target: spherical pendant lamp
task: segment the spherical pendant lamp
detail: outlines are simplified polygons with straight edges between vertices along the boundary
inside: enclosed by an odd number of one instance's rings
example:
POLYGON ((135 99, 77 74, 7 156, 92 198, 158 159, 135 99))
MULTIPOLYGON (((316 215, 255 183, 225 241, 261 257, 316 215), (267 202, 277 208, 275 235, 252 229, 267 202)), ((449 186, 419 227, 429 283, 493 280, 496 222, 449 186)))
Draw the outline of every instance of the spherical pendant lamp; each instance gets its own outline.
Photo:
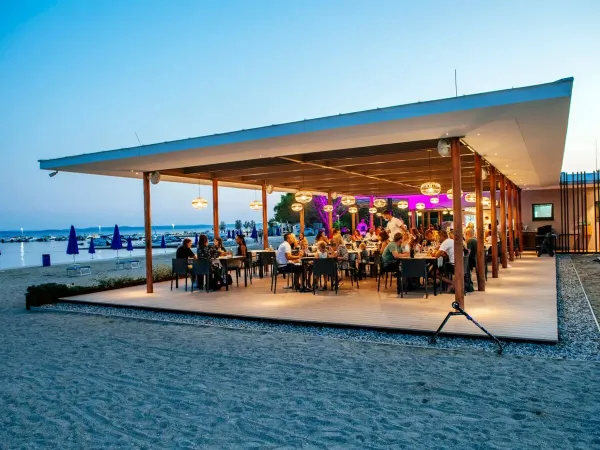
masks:
POLYGON ((198 198, 193 199, 191 203, 192 203, 193 208, 198 209, 203 209, 207 207, 208 203, 208 202, 205 198, 201 197, 196 197, 198 198))
POLYGON ((326 212, 332 212, 333 210, 333 206, 329 204, 327 204, 323 206, 323 211, 326 212))
POLYGON ((467 193, 465 196, 465 201, 471 203, 475 203, 477 199, 475 193, 467 193))
POLYGON ((252 210, 257 211, 261 209, 262 209, 262 202, 257 200, 255 200, 249 203, 251 204, 249 205, 252 210))
POLYGON ((295 195, 295 200, 300 203, 309 203, 312 199, 312 193, 309 191, 297 191, 295 195))
POLYGON ((373 205, 378 208, 382 208, 386 206, 387 205, 387 201, 384 199, 380 198, 376 198, 373 202, 373 205))
POLYGON ((423 210, 427 207, 426 206, 425 204, 420 202, 415 205, 415 208, 418 210, 423 210))
POLYGON ((303 205, 300 203, 293 203, 291 206, 292 211, 297 212, 301 211, 303 209, 303 205))
POLYGON ((439 197, 431 197, 429 201, 430 201, 430 203, 434 204, 438 204, 439 202, 439 197))
POLYGON ((404 200, 400 200, 397 204, 397 206, 398 208, 403 210, 408 208, 409 204, 408 201, 404 200))
POLYGON ((370 207, 369 210, 368 210, 370 214, 376 214, 378 212, 377 208, 373 207, 370 207))
POLYGON ((358 208, 356 206, 352 206, 348 208, 348 211, 350 214, 354 214, 358 212, 358 208))
POLYGON ((355 202, 356 201, 354 196, 350 195, 344 195, 343 197, 342 195, 341 203, 345 206, 350 206, 354 204, 355 202))

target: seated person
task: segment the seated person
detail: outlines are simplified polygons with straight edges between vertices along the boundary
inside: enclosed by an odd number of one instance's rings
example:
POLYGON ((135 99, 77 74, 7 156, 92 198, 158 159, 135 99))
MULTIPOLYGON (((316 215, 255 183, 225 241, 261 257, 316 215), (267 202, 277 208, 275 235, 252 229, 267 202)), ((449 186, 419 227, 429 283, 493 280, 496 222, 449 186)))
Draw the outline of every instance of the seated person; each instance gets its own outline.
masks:
POLYGON ((322 230, 319 230, 315 239, 315 243, 324 242, 327 244, 328 244, 329 240, 325 234, 326 233, 322 230))
POLYGON ((276 255, 276 259, 278 266, 278 273, 294 273, 294 285, 298 290, 299 286, 299 278, 303 271, 301 265, 293 265, 291 266, 288 264, 298 262, 304 254, 300 251, 298 255, 293 255, 291 245, 295 237, 290 233, 285 233, 283 241, 278 248, 276 255))
POLYGON ((333 243, 336 250, 336 255, 340 269, 348 269, 348 264, 349 254, 344 241, 340 234, 338 234, 333 237, 333 243))
POLYGON ((403 237, 402 233, 399 232, 394 235, 393 241, 388 244, 385 248, 383 252, 381 257, 383 262, 384 268, 392 266, 397 263, 396 259, 400 258, 410 256, 410 253, 403 252, 401 248, 403 237))
POLYGON ((364 239, 370 241, 376 241, 377 239, 377 237, 375 227, 370 227, 368 232, 365 234, 364 239))
MULTIPOLYGON (((454 265, 454 239, 450 237, 446 231, 440 231, 440 238, 442 242, 438 250, 432 255, 436 258, 441 257, 447 258, 450 263, 454 265)), ((452 291, 454 287, 453 281, 446 277, 440 274, 440 279, 448 285, 448 292, 452 291)))
POLYGON ((227 254, 227 252, 225 248, 224 249, 223 240, 218 236, 217 235, 214 239, 214 248, 215 248, 219 251, 221 255, 227 254))
POLYGON ((327 245, 325 241, 320 241, 317 245, 317 249, 316 256, 321 259, 323 258, 327 258, 329 257, 329 253, 327 249, 327 245))
POLYGON ((242 235, 238 235, 237 237, 236 235, 236 242, 238 245, 236 256, 241 256, 246 257, 247 253, 247 248, 244 237, 242 235))
POLYGON ((192 244, 192 240, 186 237, 183 241, 181 246, 177 248, 176 253, 176 258, 179 259, 187 258, 190 259, 197 259, 196 255, 191 248, 192 244))
POLYGON ((379 235, 380 241, 378 249, 381 255, 384 251, 386 247, 389 243, 389 237, 386 231, 382 230, 379 235))
POLYGON ((205 259, 217 259, 220 255, 219 250, 212 246, 208 246, 208 237, 202 233, 199 238, 198 246, 197 251, 197 257, 205 259))
POLYGON ((299 249, 306 252, 308 249, 308 241, 304 234, 305 233, 299 233, 298 243, 299 249))
POLYGON ((355 229, 355 230, 351 237, 352 241, 362 241, 363 239, 363 237, 358 229, 355 229))

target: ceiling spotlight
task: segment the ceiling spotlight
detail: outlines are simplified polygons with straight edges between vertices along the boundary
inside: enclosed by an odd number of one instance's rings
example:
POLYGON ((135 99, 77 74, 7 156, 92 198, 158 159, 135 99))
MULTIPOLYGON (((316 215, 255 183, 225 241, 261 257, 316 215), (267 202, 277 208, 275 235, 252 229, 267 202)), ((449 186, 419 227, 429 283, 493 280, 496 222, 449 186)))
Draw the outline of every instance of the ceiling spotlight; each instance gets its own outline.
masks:
POLYGON ((57 175, 58 173, 57 169, 56 171, 49 173, 49 177, 51 177, 51 178, 57 175))

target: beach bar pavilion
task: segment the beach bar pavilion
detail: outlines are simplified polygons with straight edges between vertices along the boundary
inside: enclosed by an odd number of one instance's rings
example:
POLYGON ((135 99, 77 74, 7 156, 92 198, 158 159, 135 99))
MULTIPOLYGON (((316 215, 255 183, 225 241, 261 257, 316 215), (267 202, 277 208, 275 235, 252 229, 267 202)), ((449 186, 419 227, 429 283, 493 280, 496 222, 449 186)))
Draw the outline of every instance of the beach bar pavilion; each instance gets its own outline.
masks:
MULTIPOLYGON (((499 261, 497 247, 492 245, 491 276, 486 293, 485 263, 477 264, 477 292, 470 294, 473 306, 488 305, 496 283, 497 309, 485 318, 505 324, 519 315, 530 322, 543 312, 545 332, 519 329, 499 334, 523 339, 556 340, 556 296, 554 271, 548 282, 548 271, 555 270, 554 261, 530 258, 508 268, 514 260, 517 242, 522 246, 522 210, 531 206, 522 204, 522 189, 544 189, 558 184, 562 165, 573 81, 569 78, 546 84, 402 105, 220 134, 40 161, 40 169, 140 179, 143 187, 146 243, 147 294, 153 294, 151 239, 151 179, 172 182, 213 185, 214 233, 219 234, 218 186, 262 190, 263 229, 266 235, 268 218, 267 191, 296 192, 302 190, 327 196, 331 204, 332 195, 401 198, 420 193, 425 182, 440 183, 442 197, 448 191, 472 193, 477 239, 482 244, 484 239, 484 192, 489 193, 492 235, 500 234, 502 253, 499 261), (512 297, 524 297, 517 306, 505 304, 506 315, 498 318, 503 302, 512 297), (535 299, 535 292, 547 294, 547 305, 535 299), (519 274, 503 283, 498 278, 509 277, 511 269, 519 274), (539 273, 545 273, 546 285, 540 286, 539 273)), ((297 321, 422 330, 431 330, 431 325, 395 325, 388 317, 376 323, 361 322, 360 302, 353 321, 323 319, 315 307, 313 317, 299 316, 297 321)), ((465 199, 454 194, 452 201, 455 254, 461 254, 463 246, 462 229, 465 199)), ((458 263, 455 268, 455 301, 464 307, 463 267, 458 263)), ((287 315, 269 315, 258 309, 253 313, 230 314, 248 317, 287 319, 287 315)), ((411 306, 422 315, 425 302, 420 299, 411 306)), ((229 315, 230 311, 215 309, 200 312, 229 315)), ((379 294, 364 290, 357 301, 379 294)), ((478 245, 478 261, 484 261, 484 245, 478 245)), ((439 310, 448 310, 448 295, 445 300, 439 310)), ((444 318, 438 314, 433 321, 438 323, 444 318)), ((407 315, 404 305, 399 315, 407 315)), ((399 303, 395 296, 388 301, 399 303)))

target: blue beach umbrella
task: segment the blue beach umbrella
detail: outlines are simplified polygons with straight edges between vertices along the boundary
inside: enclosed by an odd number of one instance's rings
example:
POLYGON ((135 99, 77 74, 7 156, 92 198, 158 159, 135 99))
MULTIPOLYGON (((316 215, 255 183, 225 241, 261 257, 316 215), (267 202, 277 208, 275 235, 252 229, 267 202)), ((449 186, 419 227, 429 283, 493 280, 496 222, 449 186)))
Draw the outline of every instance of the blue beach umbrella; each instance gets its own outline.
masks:
POLYGON ((115 225, 114 229, 113 236, 111 243, 111 249, 116 250, 117 252, 117 260, 118 258, 118 250, 122 249, 123 248, 121 240, 121 238, 119 230, 118 225, 115 225))
POLYGON ((164 249, 165 249, 165 254, 166 252, 166 243, 164 234, 163 234, 161 239, 161 243, 160 247, 164 249))
POLYGON ((69 255, 73 255, 73 260, 75 264, 75 254, 79 254, 77 237, 75 229, 73 225, 72 225, 70 229, 68 244, 66 252, 69 255))
POLYGON ((96 251, 95 252, 95 247, 94 238, 92 237, 90 241, 89 250, 88 248, 88 253, 92 255, 92 260, 94 255, 96 251))
POLYGON ((276 232, 276 236, 281 236, 281 228, 279 227, 277 227, 276 232))
POLYGON ((195 237, 193 245, 195 247, 199 246, 198 245, 198 243, 199 237, 197 232, 195 235, 195 237))
POLYGON ((131 253, 133 250, 133 245, 131 237, 128 237, 127 240, 127 251, 129 251, 131 257, 131 253))
POLYGON ((231 234, 230 230, 227 230, 227 239, 231 239, 231 234))
POLYGON ((257 230, 255 225, 252 230, 251 237, 252 239, 257 240, 258 236, 257 230))

